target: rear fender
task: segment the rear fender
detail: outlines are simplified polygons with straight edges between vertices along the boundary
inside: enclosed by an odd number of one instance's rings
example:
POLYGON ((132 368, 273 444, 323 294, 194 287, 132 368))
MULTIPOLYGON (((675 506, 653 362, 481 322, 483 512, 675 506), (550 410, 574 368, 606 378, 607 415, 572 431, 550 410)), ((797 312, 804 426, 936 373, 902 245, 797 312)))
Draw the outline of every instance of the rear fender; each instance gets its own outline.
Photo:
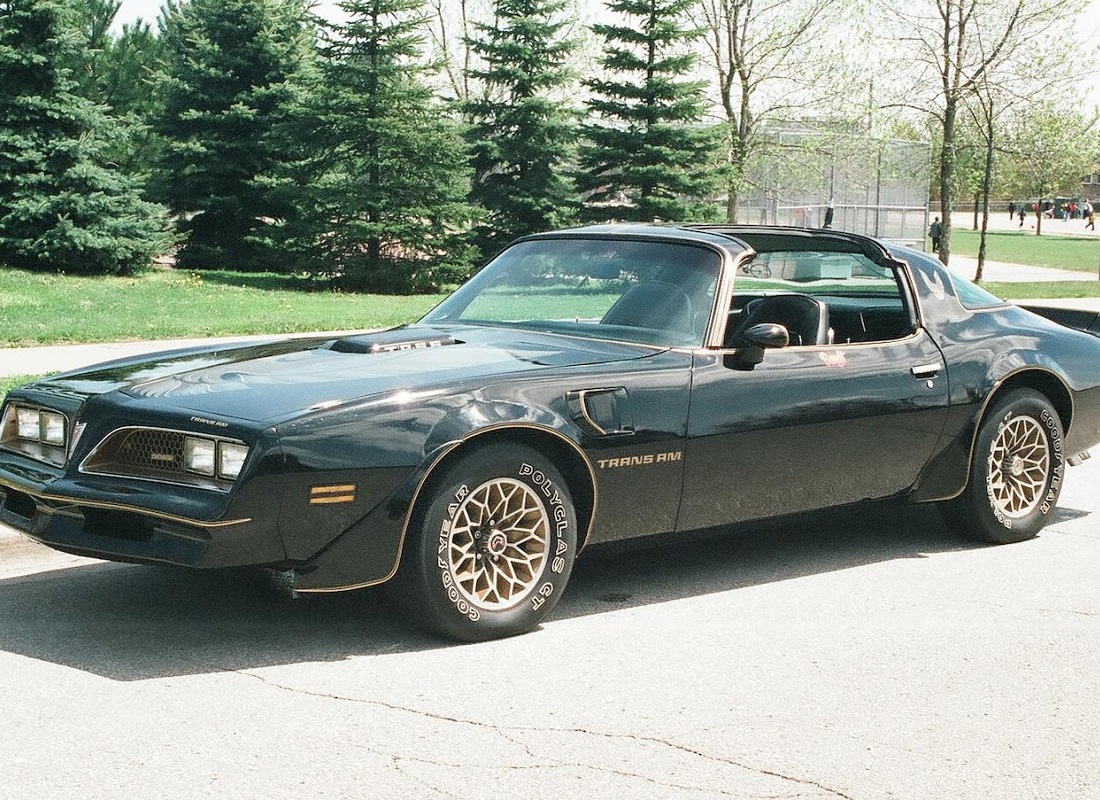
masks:
POLYGON ((1100 312, 1092 310, 1038 305, 1023 305, 1022 308, 1066 327, 1100 337, 1100 312))
POLYGON ((1011 369, 1001 364, 1003 375, 984 387, 984 399, 980 404, 952 413, 964 413, 967 417, 953 425, 949 420, 948 427, 953 427, 957 432, 924 471, 910 499, 917 502, 946 500, 957 496, 965 490, 968 480, 978 431, 990 405, 999 397, 1018 388, 1031 388, 1046 396, 1055 408, 1067 433, 1070 429, 1074 414, 1072 396, 1064 381, 1048 366, 1036 363, 1011 369))

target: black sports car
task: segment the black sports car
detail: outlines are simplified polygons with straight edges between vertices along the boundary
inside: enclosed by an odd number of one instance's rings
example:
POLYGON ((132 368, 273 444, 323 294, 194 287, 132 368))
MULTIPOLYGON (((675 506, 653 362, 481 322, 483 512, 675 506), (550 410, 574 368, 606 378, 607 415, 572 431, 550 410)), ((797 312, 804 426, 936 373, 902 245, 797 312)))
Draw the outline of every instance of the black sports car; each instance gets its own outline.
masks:
POLYGON ((919 252, 836 231, 724 226, 600 226, 531 236, 516 242, 418 323, 381 332, 172 351, 63 373, 10 392, 0 422, 0 520, 59 550, 109 559, 200 567, 257 565, 284 572, 298 592, 333 592, 390 582, 408 613, 435 632, 467 641, 510 635, 538 626, 563 593, 577 552, 587 544, 714 527, 881 498, 940 503, 949 522, 965 535, 998 544, 1033 537, 1051 517, 1066 469, 1100 441, 1100 327, 1094 314, 1065 312, 1060 324, 997 299, 919 252))

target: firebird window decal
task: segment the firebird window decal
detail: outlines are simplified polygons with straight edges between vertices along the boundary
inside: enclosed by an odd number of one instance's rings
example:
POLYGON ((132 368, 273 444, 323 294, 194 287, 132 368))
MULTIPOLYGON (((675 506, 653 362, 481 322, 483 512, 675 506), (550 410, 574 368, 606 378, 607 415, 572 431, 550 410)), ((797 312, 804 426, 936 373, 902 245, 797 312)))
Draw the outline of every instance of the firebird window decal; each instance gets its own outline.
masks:
POLYGON ((943 301, 946 297, 946 290, 941 276, 937 272, 934 276, 934 280, 929 278, 928 274, 924 270, 918 269, 916 270, 931 295, 938 301, 943 301))

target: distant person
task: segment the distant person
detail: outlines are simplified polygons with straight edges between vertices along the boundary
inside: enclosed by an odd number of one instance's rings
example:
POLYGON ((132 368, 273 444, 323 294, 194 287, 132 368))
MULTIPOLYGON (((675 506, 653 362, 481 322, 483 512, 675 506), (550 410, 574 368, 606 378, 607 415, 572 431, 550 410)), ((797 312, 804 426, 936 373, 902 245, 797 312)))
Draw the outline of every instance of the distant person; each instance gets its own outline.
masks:
POLYGON ((938 252, 940 246, 940 242, 942 234, 942 225, 938 216, 937 216, 929 227, 929 235, 931 239, 933 252, 938 252))
POLYGON ((1009 201, 1008 206, 1008 210, 1010 221, 1015 217, 1016 207, 1014 201, 1009 201))
POLYGON ((1021 205, 1019 209, 1017 214, 1019 219, 1019 227, 1022 228, 1024 224, 1025 220, 1026 214, 1025 208, 1021 205))
POLYGON ((1087 221, 1085 227, 1086 229, 1095 230, 1095 210, 1091 201, 1086 201, 1083 210, 1084 215, 1087 221))

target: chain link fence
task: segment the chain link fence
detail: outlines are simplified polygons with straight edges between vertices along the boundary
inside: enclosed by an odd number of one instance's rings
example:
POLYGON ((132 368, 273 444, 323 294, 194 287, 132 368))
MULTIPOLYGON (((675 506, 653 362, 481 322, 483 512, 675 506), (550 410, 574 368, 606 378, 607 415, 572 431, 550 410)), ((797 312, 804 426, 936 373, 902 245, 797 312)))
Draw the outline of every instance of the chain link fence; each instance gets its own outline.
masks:
POLYGON ((825 227, 878 237, 923 249, 929 222, 928 208, 931 143, 873 138, 856 134, 785 129, 771 135, 773 145, 747 170, 747 187, 741 197, 739 222, 808 227, 825 227))

